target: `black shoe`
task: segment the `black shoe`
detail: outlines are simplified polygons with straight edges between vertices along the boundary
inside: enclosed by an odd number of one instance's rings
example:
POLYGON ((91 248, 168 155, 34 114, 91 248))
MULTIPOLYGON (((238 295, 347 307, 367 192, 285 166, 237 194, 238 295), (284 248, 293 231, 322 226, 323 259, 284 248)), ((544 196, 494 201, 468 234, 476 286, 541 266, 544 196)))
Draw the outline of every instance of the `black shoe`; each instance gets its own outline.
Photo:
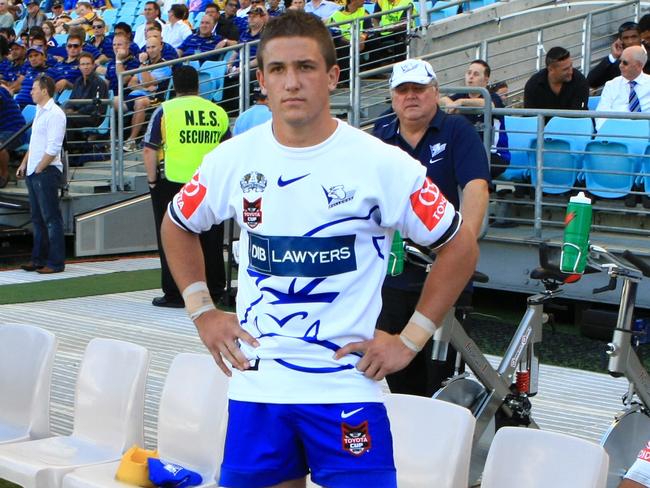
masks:
POLYGON ((642 198, 642 204, 644 208, 649 209, 650 209, 650 197, 643 195, 642 198))
POLYGON ((181 299, 171 299, 163 295, 164 296, 154 298, 151 305, 159 307, 176 308, 184 308, 184 301, 181 299))
POLYGON ((45 268, 44 267, 43 265, 36 265, 32 263, 28 263, 30 264, 21 265, 20 268, 25 271, 32 272, 45 268))
POLYGON ((624 198, 624 203, 625 207, 632 208, 636 206, 637 202, 637 195, 633 194, 629 194, 624 198))

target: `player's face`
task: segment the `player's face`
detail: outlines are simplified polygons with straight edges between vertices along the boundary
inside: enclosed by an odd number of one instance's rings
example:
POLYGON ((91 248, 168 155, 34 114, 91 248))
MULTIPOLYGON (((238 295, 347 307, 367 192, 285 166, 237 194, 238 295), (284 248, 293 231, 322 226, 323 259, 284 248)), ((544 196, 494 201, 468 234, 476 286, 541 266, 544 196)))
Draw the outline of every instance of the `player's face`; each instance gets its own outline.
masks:
POLYGON ((439 92, 437 86, 431 84, 427 85, 412 83, 403 83, 392 90, 392 107, 400 121, 428 123, 436 113, 439 96, 439 92))
POLYGON ((257 72, 259 82, 268 95, 268 100, 275 119, 279 118, 279 123, 298 128, 321 123, 325 118, 329 119, 329 93, 335 89, 339 75, 339 68, 335 65, 328 69, 325 61, 317 42, 310 38, 282 37, 269 40, 264 49, 264 72, 257 72))

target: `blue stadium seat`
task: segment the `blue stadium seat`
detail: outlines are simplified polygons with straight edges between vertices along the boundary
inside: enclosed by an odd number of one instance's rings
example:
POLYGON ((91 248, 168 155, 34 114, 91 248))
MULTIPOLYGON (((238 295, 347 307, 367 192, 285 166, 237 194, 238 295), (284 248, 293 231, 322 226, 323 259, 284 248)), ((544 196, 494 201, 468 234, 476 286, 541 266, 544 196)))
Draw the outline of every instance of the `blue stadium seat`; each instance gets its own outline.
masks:
POLYGON ((537 117, 525 117, 505 116, 505 125, 507 130, 509 145, 509 150, 511 154, 511 161, 509 166, 506 170, 499 178, 514 181, 523 181, 529 174, 530 170, 529 157, 531 145, 536 138, 537 124, 537 117))
MULTIPOLYGON (((562 194, 571 190, 578 177, 578 172, 582 165, 583 154, 586 144, 592 139, 593 125, 591 118, 575 118, 553 117, 547 124, 544 131, 543 174, 542 188, 544 193, 553 194, 562 194)), ((531 166, 531 182, 536 185, 537 179, 537 174, 534 168, 534 164, 536 160, 536 154, 529 153, 529 162, 531 166)), ((531 147, 536 148, 536 140, 534 140, 531 147)))
MULTIPOLYGON (((106 111, 105 116, 100 125, 96 128, 89 128, 86 130, 90 133, 104 135, 108 134, 110 127, 110 113, 113 107, 110 104, 106 106, 106 111)), ((113 99, 113 91, 109 89, 108 94, 108 99, 113 99)))
MULTIPOLYGON (((35 117, 37 108, 36 105, 26 105, 22 110, 22 114, 27 124, 32 123, 35 117)), ((17 148, 16 151, 20 152, 24 152, 28 150, 29 140, 31 136, 31 128, 26 131, 25 136, 26 143, 17 148)))
POLYGON ((63 106, 69 99, 71 95, 72 91, 71 89, 65 89, 56 97, 56 101, 58 105, 63 106))
POLYGON ((64 45, 66 44, 67 40, 67 34, 63 33, 64 34, 57 34, 53 36, 53 39, 57 42, 59 46, 64 45))
POLYGON ((205 61, 201 67, 199 73, 199 84, 200 96, 209 100, 217 102, 221 101, 223 97, 224 80, 226 73, 227 65, 227 61, 205 61))
POLYGON ((641 184, 642 183, 644 187, 644 190, 647 196, 650 196, 650 146, 648 146, 644 154, 648 157, 643 158, 641 164, 642 171, 642 176, 638 179, 637 183, 641 184))
POLYGON ((646 120, 607 119, 600 128, 595 139, 610 142, 618 142, 627 146, 629 153, 640 155, 645 153, 647 142, 650 135, 650 123, 646 120))
MULTIPOLYGON (((432 22, 456 15, 458 7, 456 5, 451 7, 446 8, 433 12, 429 13, 429 18, 430 22, 432 22)), ((444 7, 450 4, 451 2, 444 0, 439 0, 433 4, 435 8, 444 7)))
POLYGON ((112 10, 107 10, 103 12, 102 18, 107 25, 111 25, 111 26, 115 23, 115 19, 117 18, 118 11, 115 9, 110 9, 112 10))
POLYGON ((618 198, 626 196, 631 190, 635 179, 634 173, 637 171, 639 158, 628 154, 628 149, 626 145, 620 142, 611 142, 603 140, 589 142, 586 147, 586 153, 584 158, 585 182, 587 190, 594 195, 604 198, 618 198), (611 174, 613 173, 626 173, 624 174, 611 174))
POLYGON ((591 111, 597 110, 596 109, 601 97, 599 96, 590 96, 588 100, 588 109, 591 111))

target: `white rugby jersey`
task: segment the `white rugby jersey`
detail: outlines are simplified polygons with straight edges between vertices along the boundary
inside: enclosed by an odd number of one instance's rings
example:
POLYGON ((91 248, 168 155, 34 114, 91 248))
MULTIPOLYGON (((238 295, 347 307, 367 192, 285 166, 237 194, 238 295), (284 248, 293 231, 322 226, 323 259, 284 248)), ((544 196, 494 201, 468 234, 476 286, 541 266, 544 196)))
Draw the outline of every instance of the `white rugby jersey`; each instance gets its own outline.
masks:
POLYGON ((650 487, 650 440, 644 449, 640 451, 635 462, 630 468, 625 475, 625 478, 635 481, 647 487, 650 487))
POLYGON ((425 168, 407 154, 339 121, 336 131, 320 145, 304 148, 289 148, 276 142, 270 121, 223 143, 207 155, 193 178, 170 203, 169 215, 178 226, 197 234, 233 216, 241 228, 237 305, 237 313, 241 326, 260 341, 258 349, 241 343, 241 348, 254 367, 245 372, 233 371, 228 397, 235 400, 268 403, 335 403, 381 401, 379 385, 355 369, 360 356, 352 354, 337 361, 332 358, 336 350, 348 343, 372 339, 381 305, 381 288, 386 271, 394 229, 421 245, 440 245, 451 239, 460 226, 460 216, 425 174, 425 168))

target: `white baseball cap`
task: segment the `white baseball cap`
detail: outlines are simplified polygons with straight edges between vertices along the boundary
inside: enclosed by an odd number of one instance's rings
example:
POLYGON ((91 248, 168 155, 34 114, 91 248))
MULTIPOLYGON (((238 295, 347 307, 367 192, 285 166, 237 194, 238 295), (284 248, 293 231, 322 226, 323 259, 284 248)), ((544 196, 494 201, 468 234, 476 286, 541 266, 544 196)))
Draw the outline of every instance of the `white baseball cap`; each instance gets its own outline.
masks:
POLYGON ((393 89, 404 83, 413 83, 425 85, 429 84, 437 79, 434 71, 430 63, 426 61, 418 59, 408 59, 394 65, 390 81, 390 88, 393 89))

